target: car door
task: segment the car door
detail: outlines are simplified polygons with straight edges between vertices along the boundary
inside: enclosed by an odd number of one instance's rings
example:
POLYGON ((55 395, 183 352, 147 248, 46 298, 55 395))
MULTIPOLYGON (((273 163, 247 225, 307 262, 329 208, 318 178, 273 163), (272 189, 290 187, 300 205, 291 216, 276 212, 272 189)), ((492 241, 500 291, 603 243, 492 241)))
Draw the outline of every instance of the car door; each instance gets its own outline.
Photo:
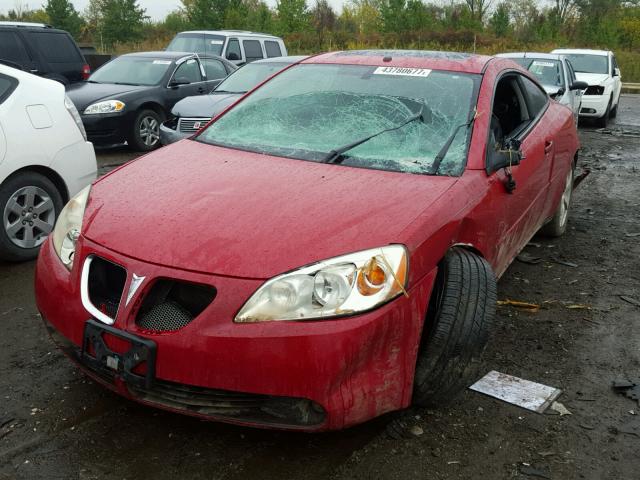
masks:
POLYGON ((242 42, 246 63, 248 63, 265 58, 262 46, 260 40, 248 39, 243 39, 242 42))
POLYGON ((612 54, 611 58, 612 66, 612 72, 614 83, 614 94, 613 98, 614 100, 614 104, 617 104, 621 91, 621 84, 622 86, 620 71, 615 55, 612 54))
MULTIPOLYGON (((18 85, 18 81, 11 76, 0 74, 0 164, 2 163, 6 154, 7 147, 7 143, 3 129, 3 122, 15 120, 11 118, 6 106, 5 101, 8 98, 18 85)), ((1 183, 3 179, 1 177, 0 182, 1 183)))
POLYGON ((199 61, 194 56, 182 62, 176 69, 173 74, 169 83, 169 87, 173 90, 173 96, 177 101, 188 96, 192 96, 207 93, 205 81, 199 61))
POLYGON ((578 89, 572 90, 571 86, 577 79, 573 67, 571 63, 567 58, 564 61, 566 67, 567 77, 567 92, 570 96, 571 103, 571 107, 574 114, 574 118, 577 123, 582 101, 582 90, 578 89))
POLYGON ((227 71, 221 60, 209 58, 205 58, 201 60, 205 72, 206 78, 205 84, 206 83, 207 92, 212 91, 227 75, 227 71))
POLYGON ((18 33, 10 30, 4 30, 0 29, 0 59, 6 60, 9 65, 14 66, 18 66, 22 69, 31 73, 40 74, 39 67, 37 63, 29 52, 23 40, 18 33))

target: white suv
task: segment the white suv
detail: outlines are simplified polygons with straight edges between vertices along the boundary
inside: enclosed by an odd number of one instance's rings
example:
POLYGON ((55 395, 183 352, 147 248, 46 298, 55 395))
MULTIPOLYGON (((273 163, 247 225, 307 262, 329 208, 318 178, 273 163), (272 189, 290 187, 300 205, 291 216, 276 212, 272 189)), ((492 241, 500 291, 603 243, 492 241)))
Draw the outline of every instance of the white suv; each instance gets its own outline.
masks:
POLYGON ((569 59, 575 71, 577 79, 584 81, 589 85, 582 95, 581 117, 595 118, 599 126, 606 127, 609 118, 616 118, 622 85, 620 69, 618 67, 615 56, 611 51, 580 49, 556 49, 551 53, 563 55, 569 59))
POLYGON ((97 166, 93 145, 87 141, 80 117, 73 104, 66 96, 64 86, 56 81, 49 80, 0 64, 0 260, 21 261, 36 258, 40 246, 53 229, 56 219, 66 202, 96 178, 97 166))

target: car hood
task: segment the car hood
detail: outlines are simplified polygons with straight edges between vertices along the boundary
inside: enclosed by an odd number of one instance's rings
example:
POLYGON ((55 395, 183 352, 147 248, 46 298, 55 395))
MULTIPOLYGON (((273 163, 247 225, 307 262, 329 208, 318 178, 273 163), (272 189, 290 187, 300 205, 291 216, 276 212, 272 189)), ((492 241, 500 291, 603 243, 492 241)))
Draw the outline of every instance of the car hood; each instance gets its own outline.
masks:
POLYGON ((237 94, 211 93, 213 94, 187 97, 176 103, 171 112, 174 116, 185 118, 212 118, 243 95, 237 94))
POLYGON ((404 243, 401 233, 423 210, 428 209, 458 178, 417 175, 349 167, 276 157, 212 146, 190 140, 183 140, 139 159, 101 178, 93 187, 85 214, 83 233, 85 237, 114 251, 146 262, 194 271, 239 277, 265 279, 304 265, 343 254, 393 243, 404 243))
POLYGON ((609 77, 610 76, 606 74, 586 73, 580 72, 576 72, 576 76, 577 80, 584 81, 591 85, 595 86, 604 84, 609 77))
POLYGON ((90 105, 98 101, 115 98, 117 96, 154 88, 155 87, 143 86, 120 85, 114 84, 98 84, 85 82, 74 84, 69 86, 66 92, 78 110, 82 112, 90 105))

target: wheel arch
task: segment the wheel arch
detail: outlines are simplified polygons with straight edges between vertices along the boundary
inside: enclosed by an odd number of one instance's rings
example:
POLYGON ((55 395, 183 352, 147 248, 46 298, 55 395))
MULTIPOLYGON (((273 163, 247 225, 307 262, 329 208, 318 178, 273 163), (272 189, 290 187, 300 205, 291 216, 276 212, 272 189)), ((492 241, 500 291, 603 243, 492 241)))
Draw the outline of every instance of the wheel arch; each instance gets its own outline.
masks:
POLYGON ((158 103, 154 101, 150 101, 148 100, 139 105, 136 110, 137 112, 141 112, 143 110, 147 109, 155 111, 158 114, 166 118, 167 114, 167 113, 163 107, 158 103))
POLYGON ((38 165, 29 165, 21 168, 15 171, 4 180, 6 181, 20 174, 30 172, 37 173, 45 177, 52 182, 62 197, 64 205, 69 201, 69 192, 66 184, 62 177, 54 170, 46 166, 38 165))

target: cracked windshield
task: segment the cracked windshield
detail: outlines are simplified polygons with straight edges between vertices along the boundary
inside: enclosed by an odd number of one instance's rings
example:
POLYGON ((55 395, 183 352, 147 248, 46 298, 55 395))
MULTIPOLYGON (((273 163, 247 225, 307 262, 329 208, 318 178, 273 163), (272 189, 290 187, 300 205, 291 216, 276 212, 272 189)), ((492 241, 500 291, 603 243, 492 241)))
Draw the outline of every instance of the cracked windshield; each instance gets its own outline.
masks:
POLYGON ((452 135, 453 140, 436 172, 442 175, 460 175, 464 168, 471 128, 464 128, 472 117, 479 75, 413 68, 315 64, 295 66, 279 75, 247 98, 213 124, 197 138, 204 142, 239 149, 306 160, 327 161, 335 150, 344 150, 334 163, 367 168, 421 174, 431 174, 435 158, 452 135), (379 133, 381 133, 345 151, 344 147, 379 133), (418 115, 415 121, 406 121, 418 115))

